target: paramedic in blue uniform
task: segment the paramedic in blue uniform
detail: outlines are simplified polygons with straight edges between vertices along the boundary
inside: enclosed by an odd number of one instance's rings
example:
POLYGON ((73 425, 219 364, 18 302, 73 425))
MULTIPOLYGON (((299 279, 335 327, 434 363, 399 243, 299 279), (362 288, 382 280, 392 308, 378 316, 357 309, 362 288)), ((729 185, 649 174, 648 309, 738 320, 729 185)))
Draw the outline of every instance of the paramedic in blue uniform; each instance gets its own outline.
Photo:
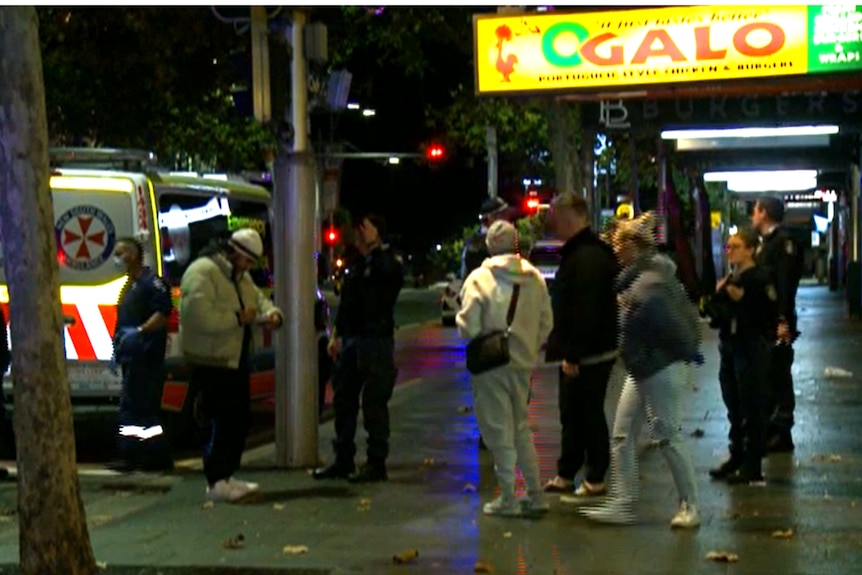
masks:
POLYGON ((127 274, 128 279, 120 294, 117 309, 117 322, 114 339, 114 362, 122 368, 122 390, 120 399, 118 441, 119 460, 112 466, 118 471, 149 470, 170 470, 173 466, 169 445, 160 425, 160 398, 163 385, 168 319, 172 309, 172 302, 169 289, 160 277, 143 263, 143 244, 132 238, 123 238, 117 241, 114 254, 115 265, 127 274))

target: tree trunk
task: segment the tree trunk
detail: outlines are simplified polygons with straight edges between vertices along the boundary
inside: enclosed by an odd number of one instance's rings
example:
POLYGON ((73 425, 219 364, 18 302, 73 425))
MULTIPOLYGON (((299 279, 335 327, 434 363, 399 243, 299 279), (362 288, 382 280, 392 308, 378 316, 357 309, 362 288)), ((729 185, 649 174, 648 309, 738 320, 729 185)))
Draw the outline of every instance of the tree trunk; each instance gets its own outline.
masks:
POLYGON ((14 393, 14 421, 18 458, 18 497, 20 574, 63 573, 69 575, 89 575, 97 573, 79 490, 70 398, 66 376, 62 334, 63 327, 59 297, 59 276, 53 226, 53 206, 49 188, 48 137, 37 16, 34 7, 0 7, 0 230, 4 244, 5 272, 9 291, 14 393))
POLYGON ((548 119, 548 135, 549 145, 554 167, 556 188, 558 192, 572 191, 581 194, 583 190, 582 158, 580 152, 583 138, 581 133, 580 106, 569 102, 553 99, 547 101, 546 112, 548 119))

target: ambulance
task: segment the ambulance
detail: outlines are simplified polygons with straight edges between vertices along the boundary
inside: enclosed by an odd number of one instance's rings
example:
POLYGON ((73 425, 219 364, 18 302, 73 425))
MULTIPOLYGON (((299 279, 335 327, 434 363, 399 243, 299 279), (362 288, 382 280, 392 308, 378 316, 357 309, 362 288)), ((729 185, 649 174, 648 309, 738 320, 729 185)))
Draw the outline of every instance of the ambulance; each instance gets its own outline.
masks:
MULTIPOLYGON (((197 391, 189 388, 189 368, 182 360, 178 337, 180 284, 183 273, 199 251, 215 238, 226 236, 236 229, 251 227, 260 233, 264 241, 265 258, 251 274, 257 285, 271 295, 273 260, 270 193, 265 187, 223 175, 203 175, 171 172, 156 167, 152 153, 135 150, 68 148, 50 150, 52 173, 50 179, 54 210, 54 228, 61 283, 60 293, 64 323, 63 336, 71 398, 76 414, 116 410, 121 388, 121 378, 111 371, 112 339, 117 317, 116 303, 127 276, 113 264, 113 252, 118 238, 134 237, 145 244, 145 264, 153 268, 171 286, 174 308, 169 321, 166 359, 167 375, 161 397, 166 427, 174 435, 194 434, 194 400, 197 391)), ((262 327, 256 328, 250 392, 253 400, 271 400, 274 396, 274 357, 271 332, 262 327)), ((318 291, 315 312, 319 338, 327 337, 328 309, 322 294, 318 291)), ((9 294, 0 264, 0 301, 8 321, 9 294)), ((3 400, 11 404, 13 365, 3 379, 3 400)), ((182 444, 183 437, 171 437, 182 444)))

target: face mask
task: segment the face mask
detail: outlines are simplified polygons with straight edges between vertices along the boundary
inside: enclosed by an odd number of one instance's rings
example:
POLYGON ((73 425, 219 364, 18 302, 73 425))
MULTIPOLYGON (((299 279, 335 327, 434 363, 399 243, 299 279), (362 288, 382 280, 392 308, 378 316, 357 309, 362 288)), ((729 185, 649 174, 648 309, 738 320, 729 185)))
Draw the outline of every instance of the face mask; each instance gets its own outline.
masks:
POLYGON ((113 261, 114 261, 114 265, 119 269, 125 271, 127 268, 125 261, 120 257, 118 256, 114 256, 113 261))

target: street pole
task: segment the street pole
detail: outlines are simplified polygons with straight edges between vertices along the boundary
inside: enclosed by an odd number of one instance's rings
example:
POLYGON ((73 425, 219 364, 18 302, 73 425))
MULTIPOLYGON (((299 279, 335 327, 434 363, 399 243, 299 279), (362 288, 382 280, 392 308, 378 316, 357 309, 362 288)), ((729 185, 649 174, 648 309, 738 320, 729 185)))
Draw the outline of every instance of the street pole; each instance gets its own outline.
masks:
POLYGON ((309 148, 307 98, 307 65, 304 50, 303 34, 307 20, 307 10, 294 9, 291 30, 292 59, 291 114, 294 135, 293 150, 289 155, 282 145, 276 159, 274 173, 276 236, 274 246, 276 261, 276 303, 285 311, 285 322, 276 339, 276 407, 275 428, 276 466, 292 468, 314 466, 318 461, 317 369, 314 318, 315 289, 314 254, 315 221, 314 160, 309 148))
POLYGON ((486 129, 487 165, 488 173, 488 186, 487 190, 489 198, 496 198, 498 194, 498 156, 497 133, 495 127, 488 125, 486 129))

